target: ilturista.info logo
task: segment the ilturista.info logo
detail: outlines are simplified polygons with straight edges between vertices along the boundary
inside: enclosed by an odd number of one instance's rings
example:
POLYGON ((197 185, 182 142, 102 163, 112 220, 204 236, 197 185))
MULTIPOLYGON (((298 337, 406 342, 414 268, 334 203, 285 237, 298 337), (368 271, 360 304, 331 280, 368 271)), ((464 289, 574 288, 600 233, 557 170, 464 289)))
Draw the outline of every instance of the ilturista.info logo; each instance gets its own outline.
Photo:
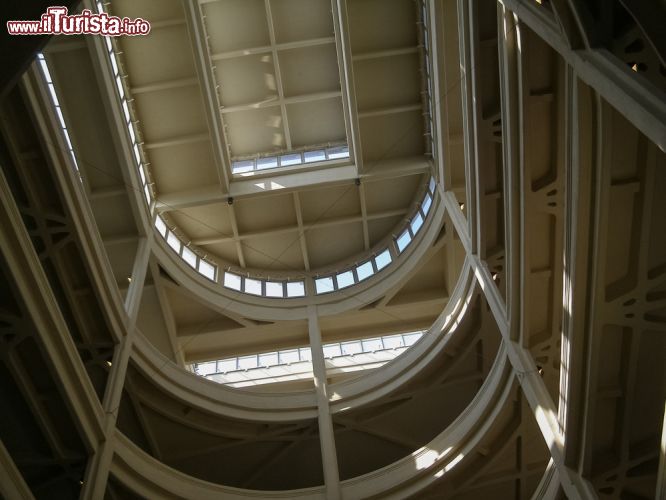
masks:
POLYGON ((48 8, 39 20, 13 20, 7 21, 7 30, 10 35, 33 35, 56 34, 73 35, 84 34, 108 36, 126 36, 147 35, 150 31, 151 27, 149 22, 141 18, 132 19, 125 17, 113 16, 103 12, 98 14, 86 9, 79 14, 68 15, 68 7, 60 6, 53 6, 48 8))

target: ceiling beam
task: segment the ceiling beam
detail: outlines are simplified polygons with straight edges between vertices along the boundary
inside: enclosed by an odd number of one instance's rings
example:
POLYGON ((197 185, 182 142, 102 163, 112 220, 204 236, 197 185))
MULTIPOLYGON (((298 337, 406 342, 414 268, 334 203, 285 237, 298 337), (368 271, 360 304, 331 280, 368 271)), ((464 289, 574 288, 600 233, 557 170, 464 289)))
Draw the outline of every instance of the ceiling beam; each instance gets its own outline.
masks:
POLYGON ((303 222, 303 218, 299 195, 296 190, 293 194, 295 212, 296 212, 298 228, 299 237, 304 265, 304 268, 306 271, 310 271, 310 267, 309 256, 307 246, 307 242, 305 236, 305 231, 303 222))
MULTIPOLYGON (((244 233, 240 233, 236 230, 231 234, 222 234, 218 236, 193 239, 192 243, 197 246, 245 240, 253 238, 286 234, 303 231, 303 233, 311 230, 340 225, 362 222, 365 220, 376 220, 401 216, 408 214, 408 208, 399 208, 401 209, 385 210, 364 216, 360 215, 333 217, 326 219, 322 219, 312 223, 304 223, 301 216, 297 215, 298 224, 257 231, 249 231, 244 233)), ((294 196, 298 198, 298 193, 294 192, 294 196)), ((300 210, 300 201, 298 205, 300 210)))
POLYGON ((355 165, 340 165, 312 170, 302 168, 286 171, 276 168, 272 174, 245 177, 232 182, 229 194, 222 193, 216 186, 160 195, 156 200, 156 210, 161 213, 188 208, 224 202, 231 196, 236 199, 271 193, 280 194, 302 189, 355 183, 360 178, 362 182, 372 182, 425 173, 430 171, 430 160, 424 156, 411 157, 385 160, 370 172, 359 176, 355 165))
POLYGON ((348 18, 345 0, 331 0, 335 32, 336 50, 343 94, 343 106, 345 113, 346 134, 350 150, 359 174, 364 172, 362 146, 361 141, 355 87, 354 72, 352 58, 348 18))
MULTIPOLYGON (((342 93, 339 91, 319 92, 288 97, 284 97, 281 79, 276 76, 278 83, 278 95, 265 100, 252 103, 230 106, 221 106, 220 111, 224 114, 265 108, 279 106, 283 109, 285 114, 283 118, 286 121, 286 105, 290 104, 312 102, 322 100, 332 99, 341 97, 342 93)), ((277 74, 279 65, 276 61, 275 66, 275 70, 277 74)), ((288 145, 287 150, 292 148, 288 145)))
POLYGON ((217 91, 217 87, 209 54, 205 27, 199 6, 194 2, 187 1, 185 5, 185 11, 188 29, 195 54, 195 64, 203 93, 205 110, 209 131, 209 137, 213 145, 213 154, 220 184, 223 192, 228 192, 231 174, 229 153, 226 142, 225 130, 221 114, 217 111, 221 108, 217 91))
POLYGON ((324 37, 313 39, 281 43, 277 43, 267 46, 255 47, 238 50, 215 53, 211 55, 211 60, 216 61, 236 58, 251 55, 256 55, 270 53, 275 49, 279 51, 333 44, 335 41, 335 37, 324 37))

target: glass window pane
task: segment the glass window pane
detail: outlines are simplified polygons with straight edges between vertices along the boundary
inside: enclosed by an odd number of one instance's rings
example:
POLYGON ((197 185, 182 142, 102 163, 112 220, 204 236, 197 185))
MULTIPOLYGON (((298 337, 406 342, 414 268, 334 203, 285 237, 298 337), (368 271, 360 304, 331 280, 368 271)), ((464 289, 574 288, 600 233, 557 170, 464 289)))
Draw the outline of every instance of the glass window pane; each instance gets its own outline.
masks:
POLYGON ((374 274, 374 271, 371 260, 364 263, 358 266, 356 270, 359 281, 363 281, 374 274))
POLYGON ((243 173, 248 172, 254 170, 254 160, 245 160, 243 161, 236 161, 232 162, 232 173, 236 174, 237 173, 243 173))
POLYGON ((428 188, 430 192, 434 194, 435 188, 435 182, 434 178, 431 177, 428 188))
POLYGON ((216 361, 210 361, 212 362, 198 363, 195 368, 196 373, 203 376, 215 373, 217 372, 216 361))
POLYGON ((398 248, 399 251, 401 252, 408 246, 412 239, 410 234, 408 230, 406 228, 400 235, 397 239, 396 241, 398 248))
POLYGON ((297 154, 292 154, 284 155, 280 157, 280 166, 287 166, 296 165, 302 163, 301 153, 295 153, 297 154))
POLYGON ((324 161, 326 160, 326 156, 324 151, 322 150, 318 150, 316 151, 308 151, 304 153, 304 161, 307 163, 311 162, 324 161))
POLYGON ((51 96, 53 103, 56 106, 60 106, 55 89, 54 85, 52 84, 48 84, 48 86, 51 96))
POLYGON ((266 281, 266 297, 283 297, 284 295, 282 282, 274 282, 266 281))
POLYGON ((186 263, 192 267, 192 268, 196 268, 197 258, 196 254, 189 248, 185 246, 183 248, 182 256, 186 263))
POLYGON ((299 349, 295 349, 291 350, 279 351, 279 358, 280 364, 290 363, 294 363, 300 361, 299 349))
POLYGON ((323 351, 324 357, 329 358, 330 358, 341 355, 341 349, 339 344, 331 344, 327 345, 323 345, 323 351))
POLYGON ((391 252, 387 249, 375 257, 375 263, 378 270, 380 270, 387 266, 387 265, 391 263, 392 259, 390 253, 391 252))
POLYGON ((265 367, 274 366, 278 364, 278 352, 271 352, 269 353, 259 354, 259 365, 265 367))
POLYGON ((404 334, 403 336, 404 342, 406 346, 411 346, 415 343, 422 337, 423 333, 421 332, 413 332, 415 333, 404 334))
POLYGON ((225 372, 237 370, 237 358, 228 358, 230 359, 219 360, 217 366, 217 372, 225 372))
POLYGON ((262 295, 262 290, 261 281, 259 280, 249 278, 245 278, 245 290, 244 288, 245 293, 256 295, 262 295))
POLYGON ((382 341, 381 338, 375 338, 371 339, 366 339, 362 340, 363 352, 371 352, 381 350, 383 349, 382 341))
POLYGON ((287 282, 287 297, 301 297, 305 296, 305 287, 304 282, 300 281, 296 282, 287 282))
POLYGON ((337 274, 337 281, 339 289, 348 287, 355 283, 353 273, 351 270, 345 272, 337 274))
POLYGON ((179 253, 180 251, 181 243, 180 241, 175 234, 171 231, 169 231, 167 237, 167 242, 170 247, 176 252, 179 253))
POLYGON ((258 170, 274 168, 278 166, 278 162, 277 157, 269 157, 267 158, 260 158, 256 160, 257 168, 258 170))
POLYGON ((165 223, 161 217, 157 216, 155 220, 155 227, 159 234, 160 233, 163 237, 166 232, 167 228, 165 223))
POLYGON ((224 286, 237 291, 241 291, 241 276, 229 272, 225 272, 224 277, 224 286))
POLYGON ((151 194, 150 189, 148 185, 145 185, 144 188, 144 196, 146 200, 147 203, 150 204, 151 198, 151 194))
POLYGON ((238 365, 239 369, 247 369, 256 368, 258 365, 257 355, 251 355, 249 356, 242 356, 238 357, 238 365))
POLYGON ((200 273, 205 277, 215 282, 215 266, 200 258, 198 268, 200 273))
POLYGON ((362 345, 360 341, 355 341, 351 342, 346 342, 341 344, 342 355, 349 355, 358 354, 363 351, 362 345))
POLYGON ((419 231, 423 224, 423 218, 420 213, 418 211, 412 220, 410 226, 412 230, 412 233, 416 234, 419 231))
POLYGON ((315 283, 316 293, 319 294, 326 293, 334 291, 333 278, 329 276, 327 277, 315 279, 315 283))
POLYGON ((303 361, 311 361, 312 357, 311 356, 311 350, 308 346, 307 348, 301 348, 299 349, 300 359, 303 361))
POLYGON ((404 346, 404 342, 401 335, 395 335, 383 337, 383 344, 386 349, 392 349, 399 348, 404 346))
POLYGON ((432 199, 430 195, 426 194, 426 195, 422 203, 422 209, 423 213, 427 215, 430 209, 432 203, 432 199))
POLYGON ((329 159, 333 159, 348 158, 349 156, 349 148, 346 146, 342 146, 338 147, 332 148, 327 149, 328 157, 329 159))

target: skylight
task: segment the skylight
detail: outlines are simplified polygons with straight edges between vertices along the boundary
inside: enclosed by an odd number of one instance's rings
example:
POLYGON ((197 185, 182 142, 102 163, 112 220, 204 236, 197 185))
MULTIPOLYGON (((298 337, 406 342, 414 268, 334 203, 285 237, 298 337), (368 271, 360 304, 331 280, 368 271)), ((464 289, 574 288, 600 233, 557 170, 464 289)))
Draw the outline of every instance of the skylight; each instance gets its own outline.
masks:
MULTIPOLYGON (((217 382, 233 387, 242 387, 300 380, 312 377, 312 354, 309 346, 247 355, 193 364, 189 368, 196 374, 217 382)), ((328 371, 357 371, 376 368, 395 358, 417 342, 426 332, 426 330, 371 338, 324 344, 322 348, 324 357, 329 362, 328 371)))
POLYGON ((323 149, 305 150, 307 151, 289 153, 279 156, 259 157, 254 159, 236 160, 232 161, 232 173, 240 175, 248 175, 265 170, 297 165, 346 159, 350 157, 349 149, 347 145, 341 145, 323 149))

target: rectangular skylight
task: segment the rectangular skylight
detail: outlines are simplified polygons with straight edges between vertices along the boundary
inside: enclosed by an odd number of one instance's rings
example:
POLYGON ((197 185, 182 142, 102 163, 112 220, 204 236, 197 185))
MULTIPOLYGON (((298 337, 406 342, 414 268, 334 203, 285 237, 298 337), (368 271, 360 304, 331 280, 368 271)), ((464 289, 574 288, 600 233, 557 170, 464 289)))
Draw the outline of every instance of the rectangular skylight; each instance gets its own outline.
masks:
POLYGON ((277 157, 270 157, 266 158, 261 158, 257 159, 257 169, 260 170, 266 169, 275 168, 278 166, 278 162, 277 157))
POLYGON ((180 241, 175 234, 171 231, 169 231, 167 235, 167 244, 177 253, 181 252, 180 251, 181 242, 180 241))
POLYGON ((280 298, 284 296, 283 286, 282 282, 276 282, 266 281, 266 297, 275 297, 280 298))
POLYGON ((397 246, 399 251, 402 252, 408 246, 411 241, 412 238, 410 234, 408 229, 405 229, 399 236, 396 241, 397 246))
POLYGON ((301 164, 302 162, 301 154, 299 153, 295 153, 297 154, 292 154, 284 155, 280 157, 280 166, 288 166, 301 164))
POLYGON ((314 151, 308 151, 304 153, 304 161, 307 163, 313 162, 324 161, 326 160, 326 156, 325 151, 321 150, 316 150, 314 151))
POLYGON ((391 259, 390 251, 387 249, 375 257, 375 263, 377 270, 381 270, 392 262, 392 257, 391 259))
POLYGON ((155 220, 155 227, 159 234, 163 236, 165 235, 166 229, 166 225, 163 220, 160 216, 157 216, 155 220))
POLYGON ((363 281, 374 274, 374 271, 371 260, 364 263, 358 266, 356 270, 359 281, 363 281))
POLYGON ((421 212, 417 212, 412 220, 410 224, 411 230, 412 228, 412 233, 416 234, 420 229, 423 224, 423 218, 420 213, 421 212))
POLYGON ((224 272, 224 286, 237 291, 241 291, 241 276, 228 272, 224 272))
POLYGON ((430 195, 428 194, 427 193, 422 203, 422 207, 423 213, 427 215, 430 209, 432 203, 432 199, 430 195))
POLYGON ((256 295, 262 295, 262 282, 259 280, 249 278, 245 278, 245 293, 256 295))
POLYGON ((204 260, 200 259, 199 262, 198 269, 201 274, 212 281, 215 281, 215 267, 211 264, 204 260))
POLYGON ((349 270, 342 273, 337 274, 336 279, 337 277, 338 288, 340 289, 345 288, 354 284, 355 282, 354 278, 353 271, 349 270))
POLYGON ((197 257, 195 253, 189 248, 187 246, 183 246, 183 250, 182 255, 183 259, 187 264, 196 269, 197 259, 197 257))
POLYGON ((287 297, 293 298, 294 297, 301 297, 305 296, 305 286, 304 282, 300 281, 294 282, 287 282, 287 297))
POLYGON ((334 291, 333 278, 330 276, 328 277, 319 278, 315 279, 315 283, 316 293, 319 294, 328 293, 334 291))

